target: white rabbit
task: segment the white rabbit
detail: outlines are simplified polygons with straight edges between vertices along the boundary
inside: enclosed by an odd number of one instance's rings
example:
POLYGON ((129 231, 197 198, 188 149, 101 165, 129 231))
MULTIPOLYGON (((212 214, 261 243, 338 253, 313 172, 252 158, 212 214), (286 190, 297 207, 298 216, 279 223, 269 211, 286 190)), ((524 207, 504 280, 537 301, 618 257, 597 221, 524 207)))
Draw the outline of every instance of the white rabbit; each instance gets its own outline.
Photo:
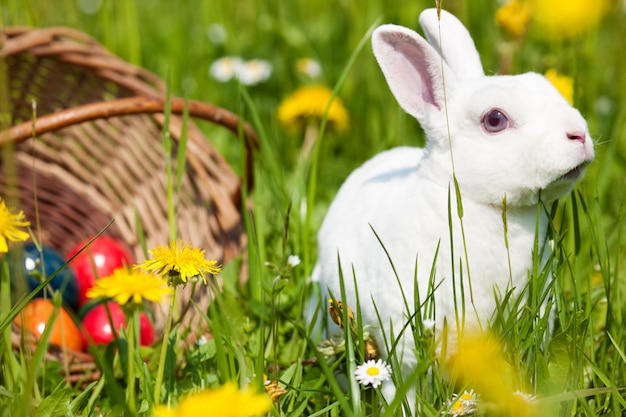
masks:
MULTIPOLYGON (((549 203, 570 192, 594 157, 593 145, 585 120, 542 75, 533 73, 511 76, 485 76, 477 50, 467 30, 454 16, 441 9, 440 22, 435 8, 422 11, 419 19, 428 41, 410 29, 393 25, 383 25, 375 30, 372 41, 374 54, 395 97, 402 108, 419 121, 428 139, 426 149, 402 147, 379 154, 354 171, 344 183, 330 207, 319 233, 318 261, 311 278, 340 300, 339 263, 340 258, 349 306, 355 306, 354 275, 357 283, 363 323, 379 326, 375 305, 388 337, 390 320, 397 335, 414 311, 407 311, 392 265, 396 271, 409 307, 413 307, 414 283, 418 286, 422 302, 426 295, 432 271, 434 275, 435 322, 440 329, 445 317, 452 326, 456 323, 453 284, 457 292, 457 307, 461 307, 458 281, 463 278, 466 324, 487 324, 495 309, 494 289, 502 293, 510 288, 520 290, 526 285, 538 219, 539 241, 545 238, 548 217, 542 212, 537 218, 539 199, 549 203), (457 179, 462 201, 464 238, 457 212, 453 172, 457 179), (502 202, 505 196, 509 250, 505 245, 502 202), (470 279, 474 305, 470 301, 470 279)), ((411 330, 404 332, 397 353, 409 375, 415 364, 411 330)))

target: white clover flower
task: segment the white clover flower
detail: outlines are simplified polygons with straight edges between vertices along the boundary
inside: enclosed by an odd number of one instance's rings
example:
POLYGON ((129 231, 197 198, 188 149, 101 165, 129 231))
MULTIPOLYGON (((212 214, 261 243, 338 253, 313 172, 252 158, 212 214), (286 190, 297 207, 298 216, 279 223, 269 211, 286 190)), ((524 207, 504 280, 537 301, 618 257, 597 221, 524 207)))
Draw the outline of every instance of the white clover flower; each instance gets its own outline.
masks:
POLYGON ((300 258, 296 255, 290 255, 287 260, 287 264, 291 267, 294 268, 300 264, 301 262, 300 258))
POLYGON ((477 405, 479 397, 473 390, 468 391, 466 390, 461 394, 454 394, 452 399, 448 400, 447 405, 441 413, 455 417, 463 416, 471 414, 477 411, 477 405))
POLYGON ((267 61, 259 59, 253 59, 242 64, 239 67, 236 74, 240 81, 244 85, 251 86, 267 80, 270 76, 272 71, 272 65, 267 61))
POLYGON ((243 64, 243 60, 239 57, 227 56, 214 61, 210 67, 209 71, 212 77, 221 82, 227 82, 234 78, 238 77, 239 71, 240 73, 240 68, 243 64))
POLYGON ((301 73, 312 78, 315 78, 321 75, 322 71, 321 64, 317 61, 310 58, 300 58, 296 64, 297 70, 301 73))
POLYGON ((365 386, 370 385, 375 388, 379 386, 383 382, 390 379, 391 375, 391 368, 381 359, 376 360, 370 360, 361 365, 356 368, 355 375, 357 381, 365 386))

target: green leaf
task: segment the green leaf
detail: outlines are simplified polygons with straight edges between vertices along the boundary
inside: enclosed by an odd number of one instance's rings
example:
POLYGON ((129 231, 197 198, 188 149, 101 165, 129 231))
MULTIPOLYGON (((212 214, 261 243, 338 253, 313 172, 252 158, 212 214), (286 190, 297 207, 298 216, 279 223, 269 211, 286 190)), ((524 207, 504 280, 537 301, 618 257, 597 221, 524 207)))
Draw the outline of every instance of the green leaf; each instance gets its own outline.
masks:
POLYGON ((91 395, 94 388, 97 384, 97 381, 94 381, 85 388, 81 390, 79 394, 71 401, 70 408, 70 415, 78 415, 80 410, 84 409, 89 400, 90 395, 91 395))
POLYGON ((550 360, 548 364, 548 376, 546 381, 542 381, 546 384, 546 392, 554 393, 562 391, 563 387, 566 387, 571 365, 570 347, 572 342, 570 334, 564 333, 560 333, 554 337, 549 346, 550 356, 550 360))
POLYGON ((462 203, 462 199, 459 185, 455 174, 453 176, 455 193, 457 206, 457 212, 459 219, 463 219, 464 212, 462 203))
POLYGON ((213 358, 216 356, 216 343, 215 339, 208 339, 206 342, 198 346, 198 348, 193 351, 190 356, 190 360, 195 363, 203 362, 213 358))
POLYGON ((63 388, 57 390, 46 397, 43 400, 37 408, 30 414, 34 417, 44 417, 48 416, 52 417, 67 416, 72 416, 73 414, 71 410, 71 400, 74 391, 68 388, 63 388))

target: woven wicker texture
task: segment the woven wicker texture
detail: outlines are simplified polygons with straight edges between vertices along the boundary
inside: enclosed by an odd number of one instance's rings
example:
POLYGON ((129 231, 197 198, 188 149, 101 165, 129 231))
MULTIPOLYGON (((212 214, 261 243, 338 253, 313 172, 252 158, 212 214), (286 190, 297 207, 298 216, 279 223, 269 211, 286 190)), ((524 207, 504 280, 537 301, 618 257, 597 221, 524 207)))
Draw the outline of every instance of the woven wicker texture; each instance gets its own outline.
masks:
MULTIPOLYGON (((23 210, 34 226, 37 212, 42 241, 64 253, 77 243, 93 237, 113 218, 113 224, 105 233, 125 242, 139 261, 145 258, 138 240, 137 223, 141 226, 148 248, 169 243, 169 233, 166 184, 166 157, 163 146, 164 106, 165 85, 158 77, 115 56, 85 34, 66 28, 29 29, 25 28, 5 28, 1 34, 0 80, 5 83, 7 94, 0 94, 0 144, 3 154, 0 166, 0 195, 23 210), (37 119, 33 127, 34 113, 37 119)), ((233 140, 243 137, 247 149, 246 184, 252 185, 252 149, 256 143, 254 131, 230 112, 207 103, 189 101, 186 167, 179 194, 176 195, 178 236, 184 241, 206 250, 206 257, 224 263, 241 253, 246 243, 242 221, 241 180, 192 120, 206 120, 234 131, 233 140)), ((170 134, 177 144, 183 127, 182 113, 185 103, 181 98, 171 98, 170 134)), ((208 305, 207 289, 197 289, 193 299, 201 306, 208 305)), ((178 311, 183 311, 190 298, 190 287, 182 296, 178 311)), ((155 308, 157 328, 161 327, 165 309, 155 308)), ((185 323, 194 325, 195 308, 190 308, 185 323)), ((177 146, 173 147, 171 158, 175 171, 177 146)))

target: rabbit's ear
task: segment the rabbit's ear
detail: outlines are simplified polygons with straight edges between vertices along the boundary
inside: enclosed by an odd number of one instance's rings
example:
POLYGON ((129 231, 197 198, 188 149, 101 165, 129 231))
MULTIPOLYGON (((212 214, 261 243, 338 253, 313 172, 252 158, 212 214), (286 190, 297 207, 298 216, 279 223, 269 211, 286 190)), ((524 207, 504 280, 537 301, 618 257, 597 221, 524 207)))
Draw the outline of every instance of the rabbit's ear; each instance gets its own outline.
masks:
POLYGON ((444 108, 445 95, 450 96, 455 84, 455 79, 454 75, 435 50, 428 42, 413 31, 405 27, 388 24, 378 27, 372 35, 373 52, 392 92, 400 105, 405 111, 419 120, 422 125, 428 125, 429 115, 444 108), (443 72, 445 72, 445 91, 444 86, 443 72))
POLYGON ((419 20, 428 41, 441 55, 459 80, 468 80, 478 78, 484 76, 484 72, 479 54, 471 36, 465 27, 455 16, 444 10, 440 10, 440 16, 437 15, 437 9, 425 9, 420 15, 419 20))

